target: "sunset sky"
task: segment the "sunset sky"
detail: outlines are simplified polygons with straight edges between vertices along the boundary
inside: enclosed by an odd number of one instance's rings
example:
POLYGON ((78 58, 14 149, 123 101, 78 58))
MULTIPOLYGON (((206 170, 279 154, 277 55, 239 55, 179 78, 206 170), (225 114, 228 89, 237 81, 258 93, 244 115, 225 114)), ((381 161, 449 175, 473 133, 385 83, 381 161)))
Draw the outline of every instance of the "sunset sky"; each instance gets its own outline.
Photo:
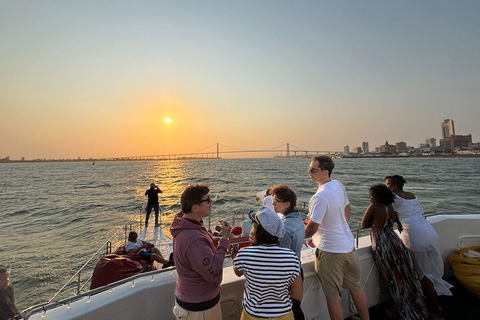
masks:
POLYGON ((415 147, 427 138, 441 139, 440 123, 446 118, 454 119, 457 134, 472 134, 474 143, 480 140, 480 1, 134 1, 0 1, 0 159, 8 155, 12 159, 114 157, 195 152, 218 143, 238 149, 267 149, 288 143, 301 149, 342 151, 345 144, 352 148, 368 141, 371 149, 384 143, 404 142, 415 147))

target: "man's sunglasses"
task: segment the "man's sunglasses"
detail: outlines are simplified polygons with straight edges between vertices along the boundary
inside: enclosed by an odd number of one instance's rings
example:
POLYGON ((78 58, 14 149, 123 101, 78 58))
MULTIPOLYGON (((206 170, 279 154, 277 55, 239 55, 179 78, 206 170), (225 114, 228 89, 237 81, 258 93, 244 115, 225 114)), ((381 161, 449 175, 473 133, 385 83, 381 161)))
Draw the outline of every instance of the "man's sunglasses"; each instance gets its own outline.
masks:
POLYGON ((209 195, 206 199, 201 200, 198 204, 200 204, 204 202, 211 202, 212 200, 209 195))
POLYGON ((318 169, 310 167, 309 166, 308 171, 309 173, 313 174, 319 171, 321 171, 321 169, 318 169))

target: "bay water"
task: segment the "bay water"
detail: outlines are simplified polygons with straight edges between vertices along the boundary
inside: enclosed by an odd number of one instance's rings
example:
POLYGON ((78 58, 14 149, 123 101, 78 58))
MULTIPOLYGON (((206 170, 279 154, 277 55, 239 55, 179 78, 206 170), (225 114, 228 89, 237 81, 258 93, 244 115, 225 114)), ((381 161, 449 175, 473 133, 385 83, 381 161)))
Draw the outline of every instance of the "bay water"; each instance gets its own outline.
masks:
MULTIPOLYGON (((181 193, 187 185, 198 183, 209 184, 214 202, 211 220, 230 219, 234 210, 256 210, 261 204, 254 199, 256 194, 272 185, 283 183, 292 187, 297 193, 300 211, 307 214, 308 209, 302 207, 316 191, 318 185, 310 180, 307 170, 310 159, 275 158, 271 159, 230 159, 109 162, 70 162, 14 163, 0 164, 0 266, 11 268, 11 283, 15 290, 17 306, 22 310, 33 305, 46 302, 107 239, 112 232, 139 211, 145 199, 144 193, 151 182, 155 182, 164 192, 160 198, 160 204, 166 214, 164 220, 168 223, 180 209, 179 200, 181 193)), ((404 189, 417 195, 426 213, 480 213, 480 158, 431 158, 352 158, 334 159, 336 166, 331 177, 344 183, 352 208, 351 228, 357 227, 369 203, 368 190, 373 183, 382 183, 385 175, 402 174, 408 182, 404 189)))

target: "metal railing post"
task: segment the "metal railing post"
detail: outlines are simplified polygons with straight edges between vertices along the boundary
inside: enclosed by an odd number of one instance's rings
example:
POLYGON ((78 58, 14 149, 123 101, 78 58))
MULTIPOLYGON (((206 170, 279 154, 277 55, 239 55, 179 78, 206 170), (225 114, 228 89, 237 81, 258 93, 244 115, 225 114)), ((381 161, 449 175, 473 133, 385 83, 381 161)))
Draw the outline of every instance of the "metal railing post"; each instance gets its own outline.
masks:
POLYGON ((81 283, 81 270, 78 274, 77 285, 77 296, 80 292, 81 283))
POLYGON ((356 248, 358 248, 359 244, 359 237, 360 229, 357 229, 356 234, 356 248))

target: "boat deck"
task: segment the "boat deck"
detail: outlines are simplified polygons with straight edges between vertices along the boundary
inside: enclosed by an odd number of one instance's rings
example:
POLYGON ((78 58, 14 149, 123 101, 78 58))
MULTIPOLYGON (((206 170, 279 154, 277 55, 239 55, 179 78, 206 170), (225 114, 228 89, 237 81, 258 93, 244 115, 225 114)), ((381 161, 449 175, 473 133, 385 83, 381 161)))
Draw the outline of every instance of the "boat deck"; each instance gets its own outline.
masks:
MULTIPOLYGON (((166 227, 162 224, 155 228, 154 223, 150 223, 147 228, 143 228, 139 231, 138 235, 140 239, 144 241, 149 242, 155 245, 159 249, 161 253, 164 258, 168 259, 171 252, 173 252, 173 244, 170 238, 163 232, 162 228, 166 227)), ((154 261, 154 267, 158 269, 162 269, 162 265, 154 261)))
MULTIPOLYGON (((445 320, 476 320, 480 319, 480 299, 473 295, 462 286, 454 276, 445 278, 445 280, 454 286, 451 290, 454 296, 439 296, 439 300, 445 320)), ((373 320, 394 319, 389 317, 389 312, 393 307, 391 302, 386 302, 369 309, 370 313, 370 318, 373 320)))

